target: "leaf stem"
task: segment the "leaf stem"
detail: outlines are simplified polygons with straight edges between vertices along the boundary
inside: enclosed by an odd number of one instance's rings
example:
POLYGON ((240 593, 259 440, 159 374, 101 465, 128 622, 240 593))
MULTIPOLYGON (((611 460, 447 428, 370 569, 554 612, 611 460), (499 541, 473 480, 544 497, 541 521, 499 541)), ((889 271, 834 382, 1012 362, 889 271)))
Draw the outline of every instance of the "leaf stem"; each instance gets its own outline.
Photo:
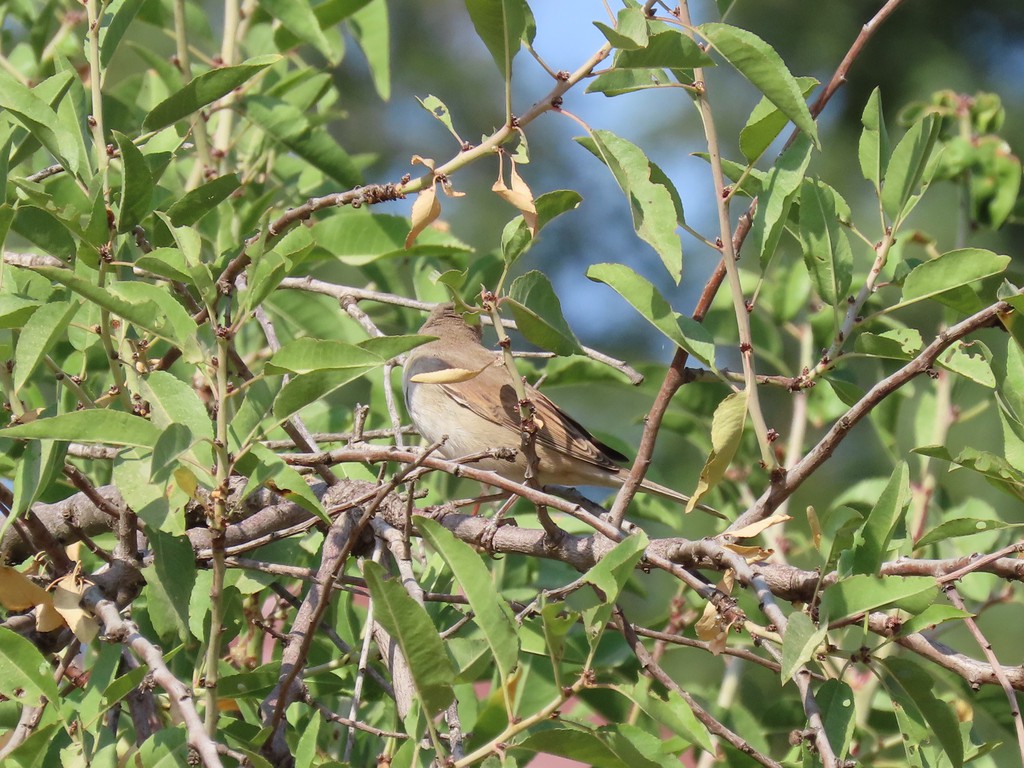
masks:
MULTIPOLYGON (((756 380, 756 371, 753 342, 748 312, 739 276, 732 236, 732 229, 729 217, 729 204, 714 120, 706 86, 696 93, 696 102, 701 116, 707 143, 720 229, 721 251, 735 311, 746 390, 748 394, 748 410, 757 438, 764 466, 770 473, 777 465, 770 443, 768 429, 762 412, 756 380)), ((678 6, 678 17, 687 34, 692 36, 692 25, 686 0, 678 6)), ((694 82, 704 82, 703 69, 694 67, 694 82)))
POLYGON ((205 664, 205 718, 204 723, 207 734, 212 738, 217 733, 218 711, 217 692, 222 629, 223 595, 225 568, 224 536, 227 514, 226 501, 229 490, 228 485, 230 477, 230 456, 227 449, 229 412, 228 401, 228 376, 229 340, 220 335, 217 340, 216 381, 217 402, 215 451, 217 488, 213 496, 213 519, 211 523, 212 575, 210 602, 210 627, 205 664))
POLYGON ((110 190, 108 173, 109 163, 106 146, 102 101, 102 79, 99 38, 100 19, 103 11, 101 0, 87 0, 86 6, 88 29, 87 33, 89 66, 90 70, 91 112, 89 123, 92 130, 97 169, 102 178, 104 199, 109 207, 110 201, 110 190))

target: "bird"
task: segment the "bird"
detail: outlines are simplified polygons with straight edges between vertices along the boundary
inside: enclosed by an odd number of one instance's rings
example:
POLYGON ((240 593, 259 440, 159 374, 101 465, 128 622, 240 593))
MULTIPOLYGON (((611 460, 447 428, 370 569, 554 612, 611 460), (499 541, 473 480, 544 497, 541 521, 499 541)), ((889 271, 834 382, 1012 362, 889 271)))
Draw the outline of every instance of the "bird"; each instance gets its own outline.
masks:
MULTIPOLYGON (((403 392, 407 410, 420 435, 431 443, 442 441, 437 452, 449 460, 502 448, 507 456, 514 451, 515 461, 490 456, 474 461, 474 465, 520 483, 524 482, 528 460, 523 450, 518 398, 511 374, 495 352, 482 345, 482 328, 469 325, 451 303, 439 304, 430 314, 418 333, 437 338, 410 351, 403 368, 403 392)), ((620 487, 629 473, 622 465, 628 458, 594 437, 591 433, 534 386, 522 384, 535 410, 536 433, 534 448, 537 459, 536 478, 538 485, 620 487)), ((646 479, 640 484, 640 490, 677 502, 686 503, 690 497, 646 479)))

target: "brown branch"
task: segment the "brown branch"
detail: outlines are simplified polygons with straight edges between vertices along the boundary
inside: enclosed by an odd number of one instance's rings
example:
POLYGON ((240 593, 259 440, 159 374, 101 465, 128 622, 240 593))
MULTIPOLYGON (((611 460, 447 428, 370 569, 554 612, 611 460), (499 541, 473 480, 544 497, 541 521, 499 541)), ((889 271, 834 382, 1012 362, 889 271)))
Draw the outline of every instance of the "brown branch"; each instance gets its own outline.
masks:
POLYGON ((816 446, 799 461, 730 526, 731 531, 767 517, 787 498, 791 496, 809 476, 829 458, 838 446, 850 433, 855 425, 865 417, 887 397, 918 376, 929 371, 941 353, 957 341, 995 321, 1013 310, 1009 304, 999 301, 960 322, 942 331, 912 360, 892 374, 877 383, 833 425, 816 446))
POLYGON ((758 763, 769 768, 782 768, 782 764, 759 752, 743 738, 729 729, 709 713, 658 664, 640 641, 633 626, 626 618, 621 608, 616 606, 617 629, 622 635, 647 674, 683 699, 697 718, 711 733, 728 743, 736 749, 758 763))
MULTIPOLYGON (((1007 674, 993 651, 991 644, 980 630, 973 616, 968 616, 964 620, 968 630, 980 647, 1008 701, 1009 710, 1018 741, 1018 748, 1024 766, 1024 722, 1016 694, 1007 674)), ((953 606, 963 611, 967 610, 963 600, 954 586, 950 584, 945 587, 946 594, 953 606)))
MULTIPOLYGON (((167 666, 159 649, 141 634, 135 624, 121 616, 117 604, 107 597, 101 586, 93 586, 86 590, 82 603, 103 623, 105 640, 122 643, 147 667, 154 681, 167 692, 171 711, 185 725, 188 744, 196 751, 206 768, 218 768, 222 765, 215 742, 207 735, 202 721, 197 712, 192 691, 172 674, 167 666)), ((120 578, 109 572, 113 581, 120 578)))

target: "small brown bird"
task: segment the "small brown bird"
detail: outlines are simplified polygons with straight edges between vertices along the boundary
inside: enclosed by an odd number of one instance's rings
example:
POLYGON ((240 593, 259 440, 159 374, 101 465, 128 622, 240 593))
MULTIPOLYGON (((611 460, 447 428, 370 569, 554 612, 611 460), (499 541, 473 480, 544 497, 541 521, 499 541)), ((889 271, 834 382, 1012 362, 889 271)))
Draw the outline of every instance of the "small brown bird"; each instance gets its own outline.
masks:
MULTIPOLYGON (((435 308, 420 330, 421 334, 439 338, 410 351, 403 371, 403 388, 406 405, 415 426, 425 439, 432 442, 448 437, 438 452, 450 459, 494 449, 509 448, 515 450, 516 461, 486 458, 474 464, 513 481, 523 482, 528 461, 522 450, 518 400, 509 372, 497 354, 481 345, 481 328, 469 326, 450 303, 435 308)), ((621 487, 628 473, 620 464, 628 458, 598 440, 537 389, 524 384, 527 396, 535 408, 538 425, 535 444, 539 485, 585 486, 621 487)), ((645 479, 641 489, 684 504, 689 497, 645 479)))

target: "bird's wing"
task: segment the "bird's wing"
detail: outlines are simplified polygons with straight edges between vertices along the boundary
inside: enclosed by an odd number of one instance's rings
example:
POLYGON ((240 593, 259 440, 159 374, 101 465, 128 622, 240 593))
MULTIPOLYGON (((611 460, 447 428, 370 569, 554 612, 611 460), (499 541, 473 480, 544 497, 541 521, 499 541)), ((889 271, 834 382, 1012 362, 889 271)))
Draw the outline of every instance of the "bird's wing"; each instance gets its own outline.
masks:
MULTIPOLYGON (((627 461, 626 457, 593 437, 585 428, 539 391, 527 384, 526 389, 540 423, 536 438, 538 444, 548 449, 579 460, 586 461, 600 468, 614 471, 620 468, 618 462, 627 461)), ((500 363, 484 370, 470 381, 440 385, 455 402, 484 418, 501 425, 510 431, 510 441, 517 443, 520 432, 518 401, 508 371, 500 363)))

